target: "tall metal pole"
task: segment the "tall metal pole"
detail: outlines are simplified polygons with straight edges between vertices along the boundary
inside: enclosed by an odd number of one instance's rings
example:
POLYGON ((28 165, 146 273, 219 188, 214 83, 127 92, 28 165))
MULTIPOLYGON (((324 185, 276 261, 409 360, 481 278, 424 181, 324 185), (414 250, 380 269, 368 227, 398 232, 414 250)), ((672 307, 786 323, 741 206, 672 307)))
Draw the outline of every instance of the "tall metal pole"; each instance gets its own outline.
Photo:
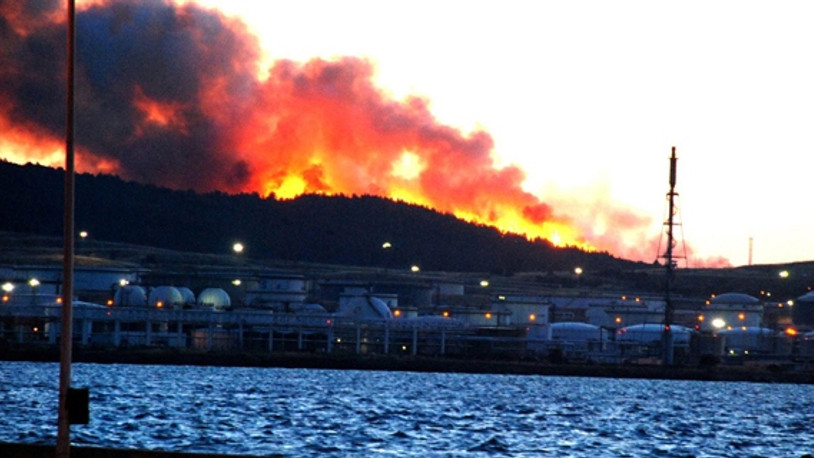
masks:
POLYGON ((75 187, 74 134, 74 71, 75 29, 75 0, 67 0, 67 39, 66 68, 66 133, 65 137, 66 153, 64 204, 64 245, 63 262, 62 307, 60 358, 58 426, 56 457, 67 458, 70 454, 70 424, 68 412, 68 394, 71 383, 71 369, 73 326, 72 307, 74 263, 74 197, 75 187))
POLYGON ((666 251, 664 255, 666 271, 665 286, 665 303, 663 341, 663 360, 665 364, 673 364, 673 339, 671 327, 673 321, 674 309, 671 297, 671 290, 674 277, 675 262, 673 252, 675 241, 673 230, 675 224, 674 220, 675 210, 676 165, 677 161, 676 152, 676 148, 672 146, 672 153, 670 159, 670 170, 669 181, 670 189, 668 193, 668 221, 666 222, 667 230, 667 242, 666 251))

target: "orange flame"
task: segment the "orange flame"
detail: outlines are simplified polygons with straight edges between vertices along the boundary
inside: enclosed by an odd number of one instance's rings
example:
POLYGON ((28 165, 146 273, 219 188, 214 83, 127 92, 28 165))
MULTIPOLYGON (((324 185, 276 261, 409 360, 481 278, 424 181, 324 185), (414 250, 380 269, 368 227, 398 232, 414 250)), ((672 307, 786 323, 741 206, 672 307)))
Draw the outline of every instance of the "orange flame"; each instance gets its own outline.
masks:
MULTIPOLYGON (((87 0, 79 2, 85 14, 94 15, 95 39, 111 38, 93 52, 110 52, 110 64, 102 56, 85 54, 78 84, 80 112, 85 113, 86 130, 101 129, 77 145, 78 171, 111 174, 164 186, 203 191, 252 192, 285 200, 308 193, 382 196, 435 209, 473 223, 493 226, 505 232, 546 239, 556 246, 573 246, 590 251, 599 250, 636 260, 653 260, 658 242, 652 221, 605 199, 599 190, 587 203, 563 196, 547 196, 545 200, 523 189, 525 174, 518 166, 497 167, 492 137, 483 130, 466 133, 441 123, 432 115, 428 99, 413 96, 398 101, 373 84, 374 66, 369 60, 349 57, 333 60, 314 59, 304 63, 278 59, 266 73, 258 71, 261 56, 257 41, 240 21, 190 3, 87 0), (171 46, 142 47, 165 38, 175 40, 171 46), (112 65, 124 65, 119 78, 109 75, 112 65), (131 14, 138 8, 150 9, 148 14, 131 14), (145 58, 155 59, 155 69, 145 58)), ((37 161, 46 165, 61 166, 63 145, 52 113, 37 120, 21 119, 13 114, 28 101, 0 87, 0 157, 14 162, 37 161)), ((11 23, 11 42, 19 53, 28 52, 27 37, 40 32, 43 40, 59 36, 47 28, 65 26, 56 16, 38 17, 8 2, 0 4, 0 14, 11 23)), ((0 72, 2 82, 28 81, 12 63, 0 72)), ((53 87, 57 74, 42 78, 53 87)), ((41 90, 36 95, 45 98, 55 91, 41 90)), ((38 66, 23 67, 38 77, 38 66)))
POLYGON ((274 65, 244 123, 234 133, 229 147, 244 152, 242 157, 253 171, 244 190, 287 199, 307 193, 338 194, 373 194, 432 208, 470 222, 497 227, 503 231, 548 239, 557 246, 571 245, 590 250, 596 249, 566 215, 560 214, 520 187, 525 175, 518 167, 495 168, 493 157, 493 141, 487 133, 478 131, 466 135, 437 121, 430 112, 427 100, 415 97, 400 101, 389 98, 372 84, 373 65, 368 61, 352 58, 334 61, 315 59, 303 64, 283 60, 274 65))
POLYGON ((137 133, 141 133, 151 125, 163 128, 176 130, 183 134, 188 134, 187 124, 182 112, 184 105, 177 102, 163 102, 147 97, 140 86, 136 86, 133 102, 134 107, 143 113, 143 123, 137 128, 137 133))

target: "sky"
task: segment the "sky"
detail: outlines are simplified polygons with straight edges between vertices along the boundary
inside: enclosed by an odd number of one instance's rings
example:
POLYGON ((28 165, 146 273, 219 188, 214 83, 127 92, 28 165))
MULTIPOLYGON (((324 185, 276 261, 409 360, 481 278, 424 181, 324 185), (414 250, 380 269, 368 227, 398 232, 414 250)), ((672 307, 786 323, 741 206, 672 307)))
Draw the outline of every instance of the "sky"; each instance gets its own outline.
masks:
MULTIPOLYGON (((804 2, 699 1, 433 2, 203 0, 173 4, 159 0, 142 3, 197 11, 184 16, 201 33, 189 34, 202 58, 186 63, 181 52, 177 61, 201 70, 198 80, 175 85, 170 98, 155 88, 169 80, 139 73, 123 93, 104 72, 128 66, 130 61, 98 58, 106 65, 87 62, 88 97, 79 101, 88 113, 102 114, 120 97, 127 97, 130 106, 118 126, 79 144, 87 171, 109 171, 129 178, 204 190, 251 191, 288 198, 303 192, 381 194, 447 211, 472 221, 648 262, 662 254, 670 150, 676 147, 679 254, 687 252, 689 267, 748 264, 763 264, 814 260, 814 244, 809 242, 814 223, 805 206, 812 145, 808 135, 814 125, 814 66, 810 62, 810 44, 814 42, 814 6, 804 2), (164 172, 143 172, 156 158, 135 153, 153 148, 158 139, 172 152, 197 146, 203 153, 186 163, 167 152, 164 172), (191 163, 216 165, 197 168, 197 182, 179 177, 191 163), (120 148, 113 142, 123 134, 132 140, 120 148), (208 83, 185 98, 202 80, 208 83), (103 81, 107 91, 92 92, 103 81), (228 178, 213 175, 228 169, 228 178)), ((0 158, 55 163, 59 146, 56 124, 29 110, 21 118, 15 110, 29 99, 0 92, 0 158)), ((141 29, 126 38, 124 28, 102 27, 104 21, 141 23, 143 16, 120 14, 105 1, 80 2, 80 11, 94 9, 78 28, 86 37, 104 29, 114 35, 95 44, 79 37, 80 68, 87 57, 126 52, 123 43, 135 39, 148 42, 154 56, 190 44, 182 40, 163 46, 167 32, 151 34, 141 29)), ((45 27, 9 5, 0 6, 23 42, 45 27)))

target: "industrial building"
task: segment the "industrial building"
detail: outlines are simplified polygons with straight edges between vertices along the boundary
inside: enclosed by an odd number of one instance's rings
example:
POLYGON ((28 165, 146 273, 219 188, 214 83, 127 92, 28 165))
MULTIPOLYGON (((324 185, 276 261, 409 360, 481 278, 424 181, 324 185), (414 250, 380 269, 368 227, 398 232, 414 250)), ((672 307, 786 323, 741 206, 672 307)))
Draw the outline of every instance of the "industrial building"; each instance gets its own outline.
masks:
MULTIPOLYGON (((553 353, 573 361, 624 362, 658 355, 666 301, 656 296, 555 288, 521 288, 492 285, 479 279, 438 274, 385 275, 354 272, 345 276, 325 271, 317 275, 278 270, 251 271, 222 269, 192 276, 150 272, 144 269, 78 268, 73 330, 75 345, 93 347, 163 347, 210 351, 306 351, 381 354, 487 356, 544 359, 553 353)), ((677 297, 672 332, 676 352, 685 362, 704 354, 716 355, 791 356, 801 352, 810 336, 792 336, 763 322, 764 303, 746 294, 726 293, 708 300, 677 297)), ((0 342, 7 345, 53 345, 58 341, 60 313, 60 273, 50 266, 0 266, 3 294, 0 308, 0 342)))

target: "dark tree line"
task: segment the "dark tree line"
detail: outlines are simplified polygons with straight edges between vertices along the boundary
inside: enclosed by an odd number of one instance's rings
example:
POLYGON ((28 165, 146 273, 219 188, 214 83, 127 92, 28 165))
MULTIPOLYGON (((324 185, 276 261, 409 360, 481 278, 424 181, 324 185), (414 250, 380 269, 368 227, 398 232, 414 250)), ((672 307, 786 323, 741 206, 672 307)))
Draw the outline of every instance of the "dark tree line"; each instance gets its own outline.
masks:
MULTIPOLYGON (((610 271, 631 267, 634 263, 616 258, 607 253, 586 253, 575 248, 556 248, 544 240, 529 241, 521 236, 503 233, 491 227, 466 223, 452 216, 421 207, 374 196, 329 196, 307 195, 291 200, 278 200, 251 194, 229 195, 218 192, 201 194, 191 191, 178 191, 125 181, 113 176, 81 174, 76 177, 76 228, 89 231, 95 239, 201 253, 229 253, 235 240, 244 243, 251 258, 399 268, 417 264, 424 270, 473 271, 506 274, 521 271, 541 271, 568 270, 577 265, 610 271), (392 245, 387 250, 381 246, 385 241, 392 245)), ((35 165, 20 166, 0 161, 0 184, 4 198, 0 200, 2 219, 0 230, 45 235, 62 235, 64 171, 35 165)))

